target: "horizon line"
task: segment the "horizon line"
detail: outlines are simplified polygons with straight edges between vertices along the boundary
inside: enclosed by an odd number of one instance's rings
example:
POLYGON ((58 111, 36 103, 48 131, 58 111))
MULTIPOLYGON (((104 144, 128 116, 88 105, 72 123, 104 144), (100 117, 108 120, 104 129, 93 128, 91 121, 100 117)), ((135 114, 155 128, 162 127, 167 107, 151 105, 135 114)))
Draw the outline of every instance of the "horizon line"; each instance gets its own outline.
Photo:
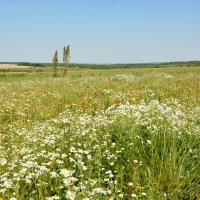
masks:
MULTIPOLYGON (((190 62, 200 62, 200 60, 180 60, 178 61, 160 61, 156 62, 158 61, 152 62, 136 62, 120 63, 86 63, 82 62, 84 63, 78 62, 72 62, 69 64, 80 64, 97 65, 123 65, 130 64, 128 65, 135 64, 158 64, 169 63, 173 63, 190 62)), ((1 62, 0 60, 0 64, 18 64, 22 63, 35 64, 52 64, 52 62, 36 62, 20 61, 11 61, 13 62, 5 61, 1 62)), ((62 62, 58 62, 58 64, 63 64, 62 62)))

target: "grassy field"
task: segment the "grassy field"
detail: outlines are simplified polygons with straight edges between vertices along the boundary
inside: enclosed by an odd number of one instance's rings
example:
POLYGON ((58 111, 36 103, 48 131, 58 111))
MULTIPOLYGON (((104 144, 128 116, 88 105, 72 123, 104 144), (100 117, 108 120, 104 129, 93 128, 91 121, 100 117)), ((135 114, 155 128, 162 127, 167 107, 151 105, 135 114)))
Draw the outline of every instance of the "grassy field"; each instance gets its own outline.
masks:
POLYGON ((51 200, 55 199, 86 200, 90 199, 99 200, 125 199, 170 200, 200 200, 200 72, 200 67, 188 67, 174 68, 167 68, 109 69, 105 70, 79 69, 69 70, 66 78, 53 78, 51 72, 29 73, 22 75, 0 77, 0 200, 51 200))

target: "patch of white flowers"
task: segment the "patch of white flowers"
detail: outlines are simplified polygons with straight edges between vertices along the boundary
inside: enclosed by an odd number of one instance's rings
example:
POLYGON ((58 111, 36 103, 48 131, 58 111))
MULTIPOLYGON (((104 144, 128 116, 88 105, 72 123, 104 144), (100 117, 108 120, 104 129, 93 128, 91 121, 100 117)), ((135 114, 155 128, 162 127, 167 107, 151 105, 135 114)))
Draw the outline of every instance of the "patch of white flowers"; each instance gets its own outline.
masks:
MULTIPOLYGON (((147 134, 146 139, 139 135, 131 135, 139 140, 143 146, 151 147, 154 143, 151 138, 151 135, 156 135, 166 131, 169 134, 175 134, 180 137, 185 134, 194 136, 200 134, 200 128, 198 124, 199 114, 199 108, 188 110, 176 101, 170 101, 166 103, 160 103, 156 100, 152 100, 149 104, 143 101, 138 105, 131 105, 128 101, 126 104, 114 105, 93 115, 85 113, 81 114, 67 109, 54 118, 42 122, 36 123, 29 127, 9 127, 7 135, 1 134, 0 147, 0 196, 6 195, 12 199, 16 199, 21 190, 29 190, 31 187, 33 194, 29 197, 34 197, 35 193, 39 194, 43 190, 46 195, 46 200, 62 199, 66 198, 72 200, 77 198, 88 199, 96 199, 101 196, 106 198, 109 197, 123 198, 124 192, 120 186, 122 183, 116 167, 124 151, 128 148, 134 149, 134 145, 132 142, 127 146, 123 146, 114 140, 113 131, 113 127, 119 124, 131 125, 133 130, 144 130, 147 134)), ((137 158, 132 158, 136 168, 144 164, 137 158)), ((140 194, 131 193, 130 197, 135 198, 141 194, 144 198, 148 195, 142 190, 140 194)), ((191 154, 197 155, 198 150, 190 149, 191 154)), ((12 105, 9 105, 8 109, 12 109, 12 105)), ((126 185, 132 186, 133 182, 126 185)), ((52 95, 50 93, 45 95, 52 95)))
POLYGON ((133 74, 118 74, 110 78, 113 80, 115 80, 127 82, 131 82, 136 80, 136 76, 133 74))

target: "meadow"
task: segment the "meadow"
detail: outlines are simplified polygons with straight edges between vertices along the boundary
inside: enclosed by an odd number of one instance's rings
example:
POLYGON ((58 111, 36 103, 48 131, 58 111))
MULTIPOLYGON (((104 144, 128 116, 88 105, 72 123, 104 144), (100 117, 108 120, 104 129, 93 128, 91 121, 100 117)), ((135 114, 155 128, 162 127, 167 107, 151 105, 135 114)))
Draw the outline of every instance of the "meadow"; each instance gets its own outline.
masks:
POLYGON ((23 75, 0 76, 0 200, 51 200, 55 199, 86 200, 113 200, 117 199, 166 200, 200 200, 200 67, 171 67, 169 68, 146 68, 124 69, 70 69, 67 73, 67 77, 53 77, 51 72, 28 73, 23 75))

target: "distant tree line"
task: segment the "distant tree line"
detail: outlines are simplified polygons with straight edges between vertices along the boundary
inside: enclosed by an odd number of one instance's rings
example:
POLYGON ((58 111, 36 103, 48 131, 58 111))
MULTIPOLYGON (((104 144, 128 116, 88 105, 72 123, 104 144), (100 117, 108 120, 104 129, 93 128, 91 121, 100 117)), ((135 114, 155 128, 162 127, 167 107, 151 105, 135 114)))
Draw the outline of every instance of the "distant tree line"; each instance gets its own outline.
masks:
MULTIPOLYGON (((57 65, 58 67, 63 69, 63 76, 66 76, 67 70, 69 67, 72 68, 79 68, 98 69, 103 69, 122 68, 157 68, 176 67, 186 67, 199 66, 200 68, 200 61, 188 61, 170 62, 150 63, 129 63, 125 64, 121 63, 117 64, 90 64, 74 63, 70 63, 70 49, 69 44, 66 48, 65 46, 63 49, 63 62, 61 63, 58 62, 57 65), (67 56, 66 57, 66 52, 69 55, 67 56)), ((0 64, 15 64, 23 66, 29 66, 41 68, 44 67, 50 67, 53 65, 50 63, 40 63, 20 62, 0 62, 0 64)))
POLYGON ((26 66, 39 67, 45 67, 48 65, 44 63, 33 63, 25 62, 21 62, 16 64, 22 66, 26 66))

